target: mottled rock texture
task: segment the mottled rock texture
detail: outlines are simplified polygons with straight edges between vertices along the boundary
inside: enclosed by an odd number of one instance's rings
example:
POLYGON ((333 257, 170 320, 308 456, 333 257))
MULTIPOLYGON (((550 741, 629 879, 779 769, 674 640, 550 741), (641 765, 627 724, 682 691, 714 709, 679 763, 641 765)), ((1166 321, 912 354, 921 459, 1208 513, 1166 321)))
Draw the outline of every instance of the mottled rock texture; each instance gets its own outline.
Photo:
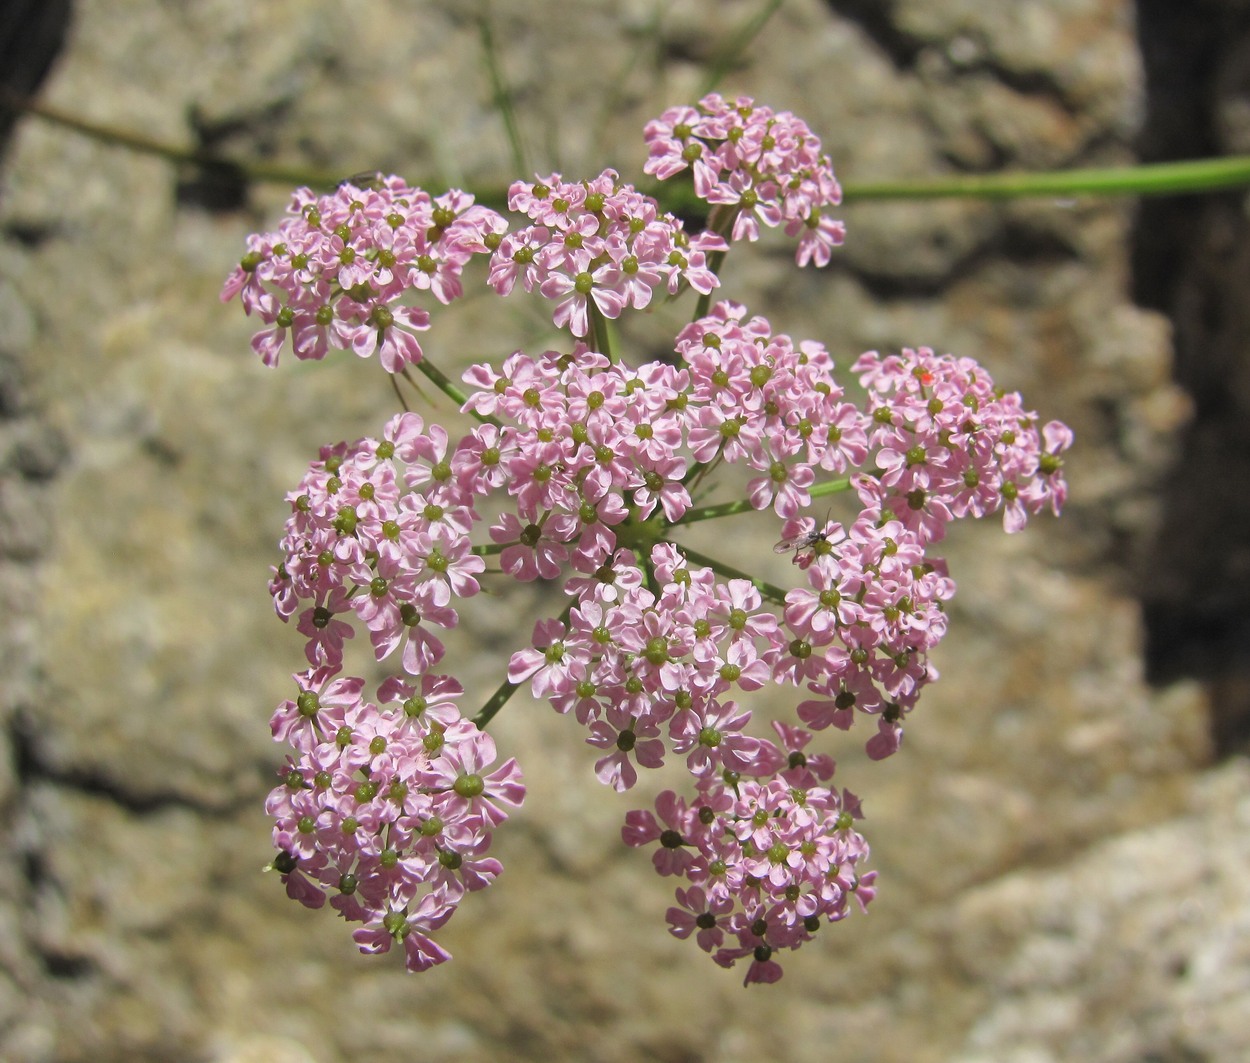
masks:
MULTIPOLYGON (((1210 1061, 1250 1058, 1250 779, 1244 760, 1213 764, 1209 672, 1174 669, 1150 684, 1142 604, 1183 600, 1184 520, 1212 504, 1209 495, 1163 494, 1194 404, 1172 379, 1175 276, 1159 263, 1149 310, 1135 302, 1135 205, 1119 201, 849 203, 847 246, 824 273, 798 273, 778 242, 734 254, 726 290, 796 336, 822 339, 843 365, 864 349, 926 344, 981 359, 1046 418, 1065 419, 1079 442, 1069 461, 1070 512, 1010 538, 992 526, 960 528, 946 553, 959 584, 941 678, 913 718, 902 753, 868 764, 854 735, 833 745, 842 783, 863 796, 882 891, 867 916, 833 928, 789 962, 781 985, 747 990, 663 927, 671 887, 619 843, 619 824, 629 806, 593 781, 592 760, 564 719, 519 697, 492 726, 501 747, 523 763, 532 792, 525 808, 497 837, 506 872, 491 890, 471 898, 443 935, 454 963, 422 977, 356 954, 341 923, 284 897, 274 878, 262 805, 280 751, 268 739, 271 709, 299 666, 299 641, 272 616, 264 586, 284 513, 282 497, 321 443, 370 432, 394 408, 377 367, 347 358, 267 372, 248 350, 249 322, 216 299, 248 231, 273 222, 289 194, 281 185, 243 185, 24 119, 8 147, 0 192, 0 1057, 19 1063, 202 1060, 338 1063, 470 1054, 517 1060, 1210 1061)), ((237 156, 334 170, 393 169, 430 187, 459 182, 500 185, 515 176, 482 57, 478 4, 460 0, 78 0, 64 51, 43 88, 47 102, 85 117, 237 156)), ((1134 9, 1128 0, 788 0, 728 72, 720 88, 801 113, 821 136, 847 184, 941 173, 1131 163, 1143 130, 1155 130, 1134 9)), ((533 170, 639 174, 642 122, 671 104, 696 98, 719 49, 760 8, 738 0, 493 4, 494 32, 533 170)), ((541 310, 480 297, 439 316, 428 348, 442 365, 486 359, 550 338, 541 310)), ((490 691, 537 609, 552 601, 536 587, 468 612, 459 645, 471 694, 490 691)), ((1245 150, 1244 63, 1227 32, 1215 151, 1245 150)), ((1228 525, 1184 559, 1195 572, 1246 546, 1245 526, 1228 525)), ((1246 402, 1245 333, 1229 332, 1228 402, 1246 402)), ((1208 202, 1214 236, 1246 227, 1241 197, 1208 202)), ((748 527, 734 539, 761 566, 783 564, 748 527)), ((1243 263, 1243 239, 1192 267, 1222 276, 1220 262, 1243 263)), ((1236 29, 1241 5, 1197 4, 1236 29)), ((643 337, 658 343, 671 322, 647 322, 643 337)), ((1149 142, 1153 158, 1169 151, 1166 133, 1149 142)))

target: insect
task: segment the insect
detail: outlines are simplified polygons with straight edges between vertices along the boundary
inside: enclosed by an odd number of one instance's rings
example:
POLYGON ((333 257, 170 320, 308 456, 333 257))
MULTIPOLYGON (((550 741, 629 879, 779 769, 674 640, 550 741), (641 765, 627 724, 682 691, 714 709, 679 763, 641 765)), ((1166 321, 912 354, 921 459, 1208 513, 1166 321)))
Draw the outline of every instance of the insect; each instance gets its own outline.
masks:
POLYGON ((348 184, 364 190, 377 190, 383 187, 381 171, 362 171, 339 181, 337 187, 341 188, 348 184))
POLYGON ((797 535, 781 539, 774 545, 774 552, 780 554, 794 551, 792 562, 805 570, 815 558, 815 549, 820 543, 829 541, 828 519, 821 526, 814 525, 810 529, 797 535))

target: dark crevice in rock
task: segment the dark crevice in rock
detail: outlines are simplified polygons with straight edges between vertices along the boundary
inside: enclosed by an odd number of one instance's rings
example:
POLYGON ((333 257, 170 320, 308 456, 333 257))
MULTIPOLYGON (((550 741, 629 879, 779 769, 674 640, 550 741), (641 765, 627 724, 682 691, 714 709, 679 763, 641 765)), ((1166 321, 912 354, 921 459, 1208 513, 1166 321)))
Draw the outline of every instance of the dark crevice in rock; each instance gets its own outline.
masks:
MULTIPOLYGON (((89 957, 52 946, 36 934, 24 936, 24 943, 47 977, 62 980, 80 980, 93 975, 99 968, 89 957)), ((29 847, 29 839, 26 847, 18 847, 16 863, 27 889, 21 903, 23 907, 35 907, 39 899, 52 894, 60 895, 62 891, 49 869, 43 851, 36 847, 29 847)), ((23 757, 20 751, 14 756, 19 762, 19 776, 23 757)))
POLYGON ((877 273, 860 267, 854 270, 855 278, 875 300, 886 303, 917 298, 932 298, 941 296, 959 279, 975 274, 988 265, 1005 265, 1029 269, 1053 267, 1078 257, 1079 251, 1065 242, 1054 232, 1006 220, 994 230, 990 238, 978 244, 944 270, 930 274, 877 273))
POLYGON ((49 223, 12 219, 0 227, 0 234, 26 250, 35 250, 58 234, 57 228, 49 223))
POLYGON ((662 60, 666 63, 701 65, 707 63, 712 49, 708 38, 704 35, 692 35, 684 37, 670 36, 662 41, 662 60))
MULTIPOLYGON (((226 213, 244 209, 248 199, 248 180, 239 168, 230 164, 182 166, 175 184, 175 199, 179 206, 197 208, 212 213, 226 213)), ((210 154, 219 153, 228 140, 246 131, 247 125, 242 119, 234 118, 218 122, 209 121, 198 109, 193 107, 188 117, 196 148, 210 154)))
POLYGON ((980 258, 988 257, 1005 260, 1014 265, 1032 268, 1054 266, 1077 259, 1080 254, 1079 248, 1064 240, 1060 233, 1055 230, 1033 226, 1016 220, 1008 219, 994 231, 994 239, 980 250, 980 258))
MULTIPOLYGON (((1134 296, 1139 304, 1166 314, 1174 324, 1175 380, 1194 400, 1194 417, 1183 437, 1179 462, 1164 484, 1161 523, 1140 579, 1146 629, 1147 678, 1159 684, 1190 676, 1206 682, 1212 694, 1211 734, 1216 755, 1224 756, 1250 747, 1250 495, 1243 489, 1250 480, 1250 234, 1241 193, 1148 199, 1140 205, 1133 241, 1134 296)), ((1138 34, 1147 80, 1147 117, 1137 145, 1143 162, 1185 159, 1246 151, 1246 137, 1227 125, 1227 115, 1250 109, 1246 59, 1250 45, 1250 13, 1234 3, 1205 0, 1180 5, 1167 0, 1137 0, 1138 34)))
POLYGON ((0 420, 17 419, 29 413, 31 409, 30 397, 21 363, 11 352, 0 348, 0 420))
POLYGON ((992 62, 976 64, 968 69, 986 73, 1005 87, 1022 96, 1031 97, 1042 97, 1057 104, 1070 114, 1077 115, 1082 108, 1068 99, 1062 87, 1051 72, 1042 70, 1014 70, 992 62))
MULTIPOLYGON (((277 136, 268 131, 281 129, 292 102, 283 100, 260 107, 252 112, 216 118, 209 116, 193 105, 187 116, 196 149, 207 155, 225 157, 236 151, 238 155, 259 159, 268 158, 277 145, 277 136)), ((179 206, 198 209, 213 213, 229 213, 247 208, 250 188, 249 178, 236 166, 227 162, 195 165, 185 164, 179 170, 175 186, 175 199, 179 206)))
POLYGON ((1013 158, 1004 148, 990 140, 982 138, 985 151, 984 157, 978 159, 975 165, 969 165, 968 161, 955 153, 941 150, 935 153, 937 158, 948 165, 955 173, 999 173, 1014 162, 1013 158))
POLYGON ((20 855, 20 867, 23 878, 33 892, 38 892, 49 879, 47 868, 42 852, 35 850, 25 850, 20 855))
POLYGON ((183 449, 169 439, 156 436, 145 436, 140 441, 141 450, 156 462, 169 468, 177 468, 183 464, 186 455, 183 449))
POLYGON ((948 41, 921 37, 900 28, 894 15, 894 4, 888 0, 826 0, 826 4, 833 12, 856 25, 887 56, 894 67, 901 73, 913 72, 922 53, 931 50, 940 53, 945 61, 957 69, 960 77, 977 74, 987 75, 1014 92, 1024 96, 1041 96, 1053 101, 1070 113, 1078 113, 1081 107, 1068 99, 1061 85, 1052 73, 1043 69, 1025 70, 1013 69, 993 60, 993 45, 978 39, 980 57, 966 62, 955 62, 948 53, 948 41))
POLYGON ((35 952, 49 978, 65 980, 81 980, 89 977, 97 972, 98 967, 90 958, 79 955, 66 954, 43 948, 35 952))
POLYGON ((825 0, 832 11, 857 25, 890 60, 899 71, 911 71, 914 67, 918 56, 925 46, 924 42, 899 30, 893 17, 893 3, 888 0, 825 0))
POLYGON ((229 213, 243 209, 247 206, 249 183, 243 171, 237 166, 227 163, 201 164, 186 170, 177 178, 175 186, 175 200, 180 207, 192 207, 211 213, 229 213))
POLYGON ((9 734, 16 774, 20 787, 27 788, 42 783, 103 799, 136 816, 158 814, 174 808, 188 809, 202 815, 221 814, 251 803, 255 799, 251 794, 234 802, 214 803, 196 799, 184 793, 170 790, 136 790, 127 787, 118 779, 99 769, 78 766, 56 767, 41 753, 37 726, 26 712, 17 712, 9 723, 9 734))
MULTIPOLYGON (((42 83, 63 45, 71 21, 72 7, 70 0, 1 0, 0 5, 0 86, 20 98, 33 95, 42 83)), ((12 128, 21 115, 0 106, 0 155, 2 155, 12 128)))
MULTIPOLYGON (((49 978, 65 980, 80 980, 91 976, 98 972, 98 966, 90 957, 55 946, 39 939, 39 935, 24 935, 23 942, 49 978)), ((29 891, 20 903, 25 907, 38 905, 37 899, 50 893, 61 894, 61 888, 49 872, 42 852, 28 849, 19 853, 19 866, 29 891)))

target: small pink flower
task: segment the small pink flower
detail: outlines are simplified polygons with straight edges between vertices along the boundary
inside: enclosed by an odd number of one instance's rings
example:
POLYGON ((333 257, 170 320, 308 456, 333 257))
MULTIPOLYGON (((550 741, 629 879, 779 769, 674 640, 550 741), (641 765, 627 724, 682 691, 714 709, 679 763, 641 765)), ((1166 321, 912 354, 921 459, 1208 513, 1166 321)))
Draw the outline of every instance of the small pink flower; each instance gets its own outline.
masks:
POLYGON ((725 898, 711 898, 699 885, 685 889, 677 888, 676 895, 680 907, 670 907, 666 915, 670 931, 676 938, 685 939, 693 934, 699 947, 706 952, 711 952, 720 946, 725 936, 726 917, 732 909, 732 902, 725 898))
POLYGON ((662 766, 664 758, 664 743, 659 737, 659 726, 654 720, 634 718, 628 710, 619 706, 609 706, 602 718, 591 723, 588 744, 610 752, 595 763, 595 772, 600 782, 620 792, 630 789, 637 781, 636 763, 649 769, 662 766))

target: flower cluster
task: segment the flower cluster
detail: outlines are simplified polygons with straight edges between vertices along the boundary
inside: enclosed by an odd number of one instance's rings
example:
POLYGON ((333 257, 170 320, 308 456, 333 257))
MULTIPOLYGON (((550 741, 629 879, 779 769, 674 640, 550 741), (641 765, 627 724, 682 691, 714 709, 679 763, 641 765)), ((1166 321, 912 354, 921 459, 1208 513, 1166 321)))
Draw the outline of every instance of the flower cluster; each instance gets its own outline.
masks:
POLYGON ((965 516, 979 517, 1002 508, 1006 531, 1019 531, 1029 515, 1048 507, 1057 515, 1067 495, 1059 455, 1072 444, 1072 431, 1060 422, 1049 422, 1038 435, 1035 416, 1024 409, 1019 394, 999 392, 984 369, 972 360, 936 356, 930 348, 883 357, 876 352, 864 353, 852 367, 869 393, 870 442, 877 448, 877 475, 857 479, 857 488, 864 505, 892 511, 925 543, 942 539, 948 521, 965 516))
MULTIPOLYGON (((342 666, 344 640, 354 636, 354 626, 343 618, 350 615, 367 629, 378 660, 400 648, 405 673, 420 676, 440 661, 445 650, 434 629, 454 627, 459 618, 450 601, 475 595, 480 587, 476 577, 486 566, 482 558, 471 553, 468 533, 477 516, 472 507, 474 488, 466 478, 456 476, 447 460, 447 435, 437 424, 426 428, 420 416, 406 412, 391 419, 380 438, 327 447, 296 490, 287 496, 293 511, 281 544, 285 555, 269 586, 279 615, 285 619, 298 613, 298 628, 307 638, 305 653, 310 665, 338 670, 342 666)), ((485 482, 477 484, 477 494, 485 491, 485 482)))
POLYGON ((845 236, 843 223, 824 215, 825 208, 841 202, 841 190, 819 140, 802 120, 788 112, 776 112, 744 96, 731 101, 710 93, 695 107, 683 106, 672 108, 646 126, 644 134, 650 154, 643 171, 663 180, 691 167, 697 196, 725 209, 726 229, 734 240, 758 240, 761 224, 774 228, 783 226, 788 236, 801 236, 796 256, 799 265, 825 266, 845 236))
POLYGON ((861 816, 858 799, 848 791, 838 792, 826 785, 835 770, 831 757, 819 755, 809 757, 802 752, 811 735, 776 722, 784 767, 766 780, 711 775, 700 780, 693 803, 668 790, 657 799, 657 815, 641 810, 629 814, 621 835, 627 845, 638 847, 659 842, 652 861, 659 875, 684 877, 691 885, 676 890, 677 905, 668 909, 669 930, 679 938, 691 937, 723 967, 751 957, 745 984, 775 982, 783 974, 774 954, 809 942, 823 923, 844 919, 852 896, 863 909, 873 897, 876 872, 859 872, 869 848, 851 824, 861 816))
MULTIPOLYGON (((567 183, 558 175, 512 186, 509 206, 525 218, 517 229, 457 192, 436 200, 392 177, 317 199, 301 192, 281 233, 257 238, 225 289, 272 325, 253 344, 271 364, 288 328, 299 357, 322 357, 326 343, 308 345, 309 320, 326 318, 326 335, 398 372, 421 360, 408 341, 423 312, 396 303, 411 288, 428 288, 444 302, 460 293, 460 271, 474 253, 489 256, 488 285, 502 296, 519 287, 555 301, 554 321, 574 337, 570 347, 470 366, 465 396, 422 360, 419 365, 477 421, 457 437, 410 411, 393 416, 378 437, 324 447, 295 491, 270 590, 277 613, 304 634, 307 669, 295 676, 300 692, 273 715, 273 736, 296 750, 270 798, 277 868, 293 897, 364 923, 354 936, 366 952, 403 944, 410 970, 447 958, 432 936, 467 892, 491 883, 501 866, 487 854, 492 832, 525 795, 513 760, 489 774, 496 748, 480 728, 521 685, 582 726, 601 783, 629 791, 643 770, 681 763, 694 796, 665 791, 653 811, 631 811, 622 836, 631 847, 657 842, 656 871, 682 879, 668 923, 726 967, 749 957, 747 983, 778 979, 778 955, 874 896, 856 795, 832 788, 833 759, 807 750, 816 732, 869 718, 868 755, 878 760, 899 750, 905 718, 935 674, 928 657, 944 634, 954 583, 933 548, 954 518, 1001 513, 1008 532, 1065 500, 1061 460, 1072 434, 1056 421, 1045 425, 975 363, 922 348, 855 362, 859 399, 847 394, 823 345, 794 339, 726 299, 677 334, 670 357, 634 367, 615 355, 596 322, 690 287, 705 297, 718 285, 713 263, 727 245, 712 231, 693 236, 610 170, 591 181, 567 183), (558 581, 567 608, 535 624, 529 645, 512 654, 501 690, 471 722, 461 716, 442 638, 485 579, 558 581), (777 587, 678 542, 681 526, 750 510, 771 513, 796 585, 777 587), (361 631, 377 661, 394 657, 399 668, 367 702, 364 679, 343 675, 347 646, 361 631), (766 689, 795 690, 795 723, 776 722, 771 738, 751 731, 750 695, 766 689), (709 505, 716 469, 742 467, 741 497, 709 505), (844 522, 811 516, 819 498, 840 493, 858 502, 844 522)), ((799 260, 824 262, 842 230, 820 214, 838 191, 819 143, 795 117, 714 96, 651 123, 649 172, 665 177, 693 163, 697 191, 734 214, 733 237, 755 236, 751 216, 804 233, 799 260)))
POLYGON ((499 295, 508 295, 519 280, 527 292, 536 290, 556 303, 553 319, 557 327, 567 327, 574 337, 586 337, 590 330, 590 305, 606 318, 617 319, 625 308, 644 309, 658 287, 676 295, 684 284, 705 295, 718 285, 718 278, 707 266, 707 253, 726 249, 723 239, 708 231, 689 237, 678 218, 659 211, 657 201, 620 182, 617 172, 608 169, 592 181, 566 182, 556 173, 532 183, 515 182, 509 192, 509 209, 525 216, 532 223, 502 237, 492 255, 489 283, 499 295))
POLYGON ((502 806, 517 807, 525 793, 514 759, 484 775, 497 756, 493 739, 461 716, 455 702, 462 688, 450 677, 427 674, 416 684, 392 677, 379 690, 380 705, 364 701, 362 678, 332 678, 328 669, 309 670, 295 677, 301 690, 295 700, 282 703, 270 721, 274 737, 293 746, 299 759, 289 758, 282 784, 271 792, 265 809, 274 819, 275 868, 283 874, 289 895, 311 908, 322 907, 329 892, 332 906, 347 920, 364 924, 353 936, 363 952, 386 952, 395 942, 404 948, 408 970, 423 970, 451 956, 429 936, 450 918, 465 893, 488 886, 502 868, 498 861, 487 856, 493 828, 508 817, 502 806))
POLYGON ((272 233, 250 236, 247 252, 221 291, 223 301, 238 295, 247 314, 256 313, 268 327, 255 334, 251 344, 266 365, 275 366, 289 334, 296 358, 321 360, 331 348, 350 349, 362 358, 377 352, 384 369, 393 373, 420 360, 423 354, 415 333, 429 328, 429 312, 400 302, 412 290, 427 291, 444 305, 462 294, 461 273, 474 254, 487 252, 485 239, 506 225, 497 213, 474 203, 472 196, 454 190, 436 198, 394 176, 379 178, 359 184, 344 182, 330 195, 316 196, 305 188, 296 193, 283 223, 272 233))

